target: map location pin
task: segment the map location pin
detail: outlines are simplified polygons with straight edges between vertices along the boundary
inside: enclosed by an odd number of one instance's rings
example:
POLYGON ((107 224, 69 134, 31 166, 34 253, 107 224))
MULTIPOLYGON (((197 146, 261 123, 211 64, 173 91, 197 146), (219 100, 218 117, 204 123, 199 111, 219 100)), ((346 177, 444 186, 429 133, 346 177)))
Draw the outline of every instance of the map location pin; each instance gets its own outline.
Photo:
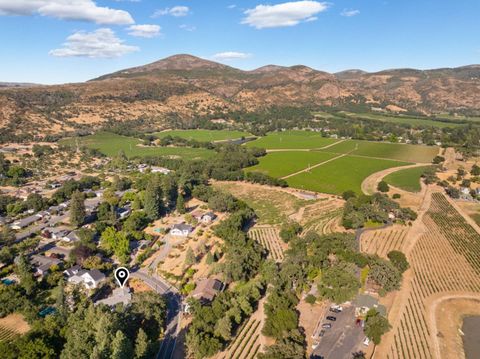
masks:
POLYGON ((123 267, 120 267, 116 269, 114 274, 115 278, 121 287, 123 288, 129 277, 129 271, 127 268, 123 267))

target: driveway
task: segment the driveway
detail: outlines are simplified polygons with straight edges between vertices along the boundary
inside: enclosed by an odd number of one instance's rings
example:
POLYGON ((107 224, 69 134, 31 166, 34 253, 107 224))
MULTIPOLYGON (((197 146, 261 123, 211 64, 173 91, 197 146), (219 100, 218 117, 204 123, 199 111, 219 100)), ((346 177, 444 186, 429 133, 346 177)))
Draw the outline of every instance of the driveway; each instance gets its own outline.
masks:
POLYGON ((344 307, 343 313, 333 313, 328 310, 326 316, 334 316, 338 319, 334 322, 330 322, 325 319, 320 323, 332 323, 332 329, 325 329, 325 335, 319 339, 319 346, 312 352, 312 356, 314 355, 322 357, 322 356, 326 359, 352 359, 352 353, 359 349, 365 336, 363 332, 363 329, 355 324, 355 310, 353 305, 349 307, 344 307))

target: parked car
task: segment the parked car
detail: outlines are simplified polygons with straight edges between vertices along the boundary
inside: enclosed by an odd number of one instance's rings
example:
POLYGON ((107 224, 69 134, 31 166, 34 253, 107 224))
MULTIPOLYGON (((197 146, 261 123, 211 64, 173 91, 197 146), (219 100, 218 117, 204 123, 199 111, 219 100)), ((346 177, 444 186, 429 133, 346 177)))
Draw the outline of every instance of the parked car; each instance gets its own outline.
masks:
POLYGON ((326 323, 322 325, 322 328, 327 329, 329 329, 333 326, 329 323, 326 323))
POLYGON ((368 346, 370 342, 370 339, 367 337, 365 337, 363 343, 363 345, 368 346))
POLYGON ((315 341, 315 343, 314 341, 311 347, 313 351, 314 350, 318 347, 319 343, 320 342, 315 341))
POLYGON ((320 334, 317 336, 322 337, 325 335, 325 330, 322 329, 319 333, 320 334))
POLYGON ((332 316, 327 316, 326 319, 330 321, 336 321, 336 317, 332 316))
POLYGON ((341 313, 343 309, 342 307, 338 306, 333 306, 328 309, 332 312, 337 313, 341 313))

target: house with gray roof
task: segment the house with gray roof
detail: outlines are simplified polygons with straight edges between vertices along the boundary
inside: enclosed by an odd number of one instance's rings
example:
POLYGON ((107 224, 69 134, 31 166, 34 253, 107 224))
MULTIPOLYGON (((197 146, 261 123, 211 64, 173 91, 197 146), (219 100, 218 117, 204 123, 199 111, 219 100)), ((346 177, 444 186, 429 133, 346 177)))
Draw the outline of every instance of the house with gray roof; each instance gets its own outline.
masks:
POLYGON ((30 259, 31 264, 35 267, 35 274, 41 276, 45 275, 50 269, 54 266, 60 267, 63 263, 60 259, 49 257, 48 257, 41 255, 33 255, 30 259))
POLYGON ((189 234, 193 232, 194 227, 184 223, 179 223, 181 224, 175 224, 172 228, 170 232, 171 235, 183 237, 188 237, 189 234))
POLYGON ((94 289, 98 287, 104 280, 105 282, 106 277, 103 273, 96 269, 88 270, 82 269, 72 276, 68 278, 68 282, 75 284, 80 284, 84 285, 87 289, 94 289))
POLYGON ((354 303, 355 307, 355 312, 356 316, 364 316, 370 309, 374 309, 383 316, 386 316, 387 312, 386 307, 380 304, 378 300, 374 297, 370 295, 366 294, 359 294, 355 299, 354 303))

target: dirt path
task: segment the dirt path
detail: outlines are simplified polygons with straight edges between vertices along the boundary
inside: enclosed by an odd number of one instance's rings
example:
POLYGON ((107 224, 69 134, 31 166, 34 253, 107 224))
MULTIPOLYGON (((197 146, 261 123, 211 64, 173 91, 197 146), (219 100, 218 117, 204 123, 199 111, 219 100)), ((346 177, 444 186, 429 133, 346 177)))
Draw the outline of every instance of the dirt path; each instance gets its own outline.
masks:
POLYGON ((454 149, 450 147, 445 150, 443 155, 445 159, 445 161, 443 165, 447 170, 455 170, 457 166, 455 165, 456 163, 456 154, 454 149))
POLYGON ((282 179, 287 179, 296 175, 306 172, 330 162, 334 161, 340 158, 347 156, 347 154, 343 154, 341 155, 340 155, 330 159, 304 169, 294 173, 281 178, 282 179))
POLYGON ((388 175, 401 170, 413 168, 426 166, 428 164, 422 163, 417 163, 413 165, 402 166, 390 168, 374 173, 364 179, 361 185, 362 192, 368 195, 371 195, 377 191, 378 184, 382 179, 388 175))
POLYGON ((346 141, 347 140, 341 140, 328 145, 327 145, 323 147, 307 149, 283 149, 267 149, 266 151, 267 153, 276 152, 284 152, 288 151, 299 152, 307 152, 317 150, 327 149, 331 147, 346 141))

